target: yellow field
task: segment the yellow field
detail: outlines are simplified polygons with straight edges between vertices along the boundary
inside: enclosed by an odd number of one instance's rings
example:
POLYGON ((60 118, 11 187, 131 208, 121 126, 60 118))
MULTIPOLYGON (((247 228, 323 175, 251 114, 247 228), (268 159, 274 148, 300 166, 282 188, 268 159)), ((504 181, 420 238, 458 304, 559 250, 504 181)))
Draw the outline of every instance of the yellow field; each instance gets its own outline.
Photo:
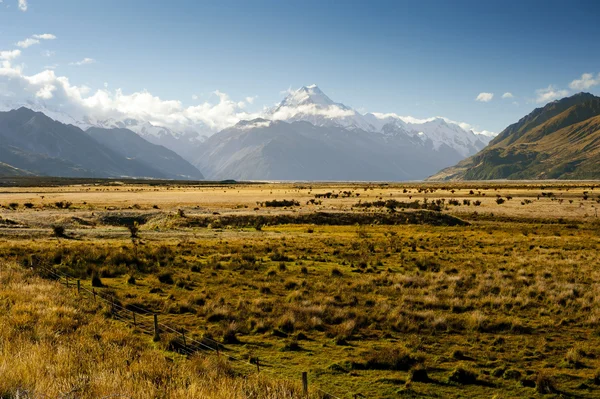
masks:
MULTIPOLYGON (((600 228, 596 211, 600 204, 600 184, 567 182, 522 183, 504 182, 447 184, 235 184, 187 186, 152 186, 140 184, 100 186, 20 187, 0 188, 0 257, 6 262, 48 267, 80 279, 84 288, 92 289, 92 276, 102 281, 97 293, 111 293, 123 307, 158 313, 162 324, 186 329, 189 339, 221 342, 223 352, 244 360, 260 359, 261 372, 298 382, 301 371, 308 371, 312 390, 318 387, 340 398, 361 394, 367 397, 475 397, 522 398, 543 394, 600 398, 600 295, 600 276, 597 257, 600 228), (266 206, 268 201, 297 201, 281 207, 266 206), (137 237, 131 237, 133 224, 140 229, 137 237)), ((257 372, 247 365, 238 370, 246 374, 257 372)), ((134 327, 133 333, 152 343, 134 327)), ((170 357, 169 345, 160 347, 170 357)))

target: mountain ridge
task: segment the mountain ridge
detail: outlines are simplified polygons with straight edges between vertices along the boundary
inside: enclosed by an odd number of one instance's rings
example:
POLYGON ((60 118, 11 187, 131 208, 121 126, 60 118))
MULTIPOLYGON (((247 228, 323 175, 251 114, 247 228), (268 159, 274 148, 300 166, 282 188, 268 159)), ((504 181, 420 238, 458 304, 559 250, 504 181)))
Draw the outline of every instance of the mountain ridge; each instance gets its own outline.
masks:
POLYGON ((533 111, 505 129, 483 150, 451 167, 442 170, 432 176, 427 180, 554 179, 600 179, 600 98, 588 93, 578 94, 555 101, 533 111))

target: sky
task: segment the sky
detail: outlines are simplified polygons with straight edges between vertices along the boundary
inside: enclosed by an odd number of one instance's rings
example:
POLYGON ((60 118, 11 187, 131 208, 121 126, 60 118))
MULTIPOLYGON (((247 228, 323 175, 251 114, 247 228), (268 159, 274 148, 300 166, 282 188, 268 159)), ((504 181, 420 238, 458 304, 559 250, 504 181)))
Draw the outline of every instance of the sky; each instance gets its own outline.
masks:
POLYGON ((228 1, 180 0, 176 2, 128 0, 83 1, 79 0, 0 0, 0 101, 28 99, 50 102, 63 109, 94 112, 100 117, 111 116, 116 112, 154 116, 158 123, 179 122, 184 116, 216 130, 256 114, 282 100, 288 90, 316 83, 329 97, 363 112, 393 113, 418 118, 441 116, 470 124, 477 129, 498 132, 547 102, 584 90, 600 96, 600 1, 351 1, 228 1))

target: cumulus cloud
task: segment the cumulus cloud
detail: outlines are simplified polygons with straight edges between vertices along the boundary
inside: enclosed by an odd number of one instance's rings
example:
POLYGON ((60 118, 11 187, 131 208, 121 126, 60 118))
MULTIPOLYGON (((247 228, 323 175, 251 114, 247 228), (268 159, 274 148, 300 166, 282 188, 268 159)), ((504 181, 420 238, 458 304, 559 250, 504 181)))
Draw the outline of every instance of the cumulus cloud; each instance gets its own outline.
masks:
POLYGON ((199 97, 195 94, 194 94, 191 96, 192 100, 198 100, 199 97))
POLYGON ((27 0, 18 0, 18 7, 20 10, 24 12, 27 11, 28 7, 28 5, 27 0))
POLYGON ((96 62, 95 59, 89 58, 85 58, 79 61, 69 63, 69 65, 79 66, 92 64, 96 62))
POLYGON ((514 97, 512 93, 510 92, 505 92, 502 96, 503 99, 513 98, 514 97))
POLYGON ((570 88, 574 90, 586 90, 592 87, 600 84, 600 73, 595 77, 591 72, 582 74, 580 79, 573 80, 569 85, 570 88))
POLYGON ((11 50, 7 51, 0 51, 0 60, 4 60, 9 61, 18 57, 21 55, 21 50, 11 50))
POLYGON ((495 94, 486 92, 482 92, 480 93, 479 93, 475 100, 481 102, 488 102, 492 100, 495 94))
POLYGON ((241 120, 254 119, 262 115, 258 113, 249 113, 242 109, 248 104, 244 101, 234 101, 226 94, 215 90, 216 101, 207 102, 186 108, 178 100, 165 100, 146 91, 124 93, 121 89, 109 90, 107 85, 95 91, 85 86, 78 86, 71 83, 68 77, 57 75, 54 70, 48 69, 32 75, 25 74, 20 66, 14 65, 10 63, 21 54, 20 50, 0 52, 0 96, 10 96, 15 103, 22 103, 34 99, 41 101, 51 109, 58 109, 78 120, 102 121, 108 119, 116 119, 131 118, 174 129, 194 129, 207 133, 220 130, 235 124, 241 120))
POLYGON ((536 103, 546 103, 558 99, 565 97, 569 94, 568 90, 563 90, 555 88, 553 85, 550 85, 546 88, 536 90, 536 103))

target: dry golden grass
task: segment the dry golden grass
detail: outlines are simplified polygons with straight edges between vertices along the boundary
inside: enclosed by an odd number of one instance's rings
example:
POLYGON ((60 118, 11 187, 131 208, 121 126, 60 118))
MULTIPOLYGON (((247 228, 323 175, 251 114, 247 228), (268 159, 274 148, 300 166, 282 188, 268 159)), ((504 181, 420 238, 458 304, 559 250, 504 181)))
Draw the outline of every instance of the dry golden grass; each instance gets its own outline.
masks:
MULTIPOLYGON (((179 187, 153 187, 140 185, 101 187, 9 188, 1 199, 0 258, 25 263, 48 262, 54 269, 83 279, 83 286, 90 287, 92 274, 98 274, 105 286, 98 291, 114 292, 123 306, 134 305, 160 313, 161 322, 186 328, 192 338, 210 337, 227 344, 229 352, 245 359, 259 357, 265 369, 297 382, 300 371, 309 371, 311 381, 341 397, 350 397, 346 392, 384 398, 401 395, 450 398, 483 397, 521 398, 536 395, 536 390, 554 390, 561 396, 600 397, 600 307, 600 276, 597 257, 600 229, 595 214, 599 193, 595 182, 505 183, 466 184, 286 184, 179 187), (222 222, 227 217, 312 214, 316 212, 340 212, 365 215, 402 214, 384 207, 358 208, 357 204, 391 199, 405 203, 443 200, 441 212, 462 217, 469 226, 397 225, 239 225, 222 222), (132 241, 125 225, 131 217, 140 218, 140 238, 132 241), (271 200, 297 200, 300 206, 273 208, 260 205, 271 200), (56 238, 51 230, 53 225, 64 225, 67 238, 56 238), (73 202, 69 209, 57 209, 56 201, 73 202), (205 217, 215 218, 209 227, 198 227, 205 217), (314 198, 325 193, 334 193, 328 198, 314 198), (10 202, 20 204, 11 211, 10 202), (127 283, 132 275, 136 284, 127 283)), ((150 339, 136 337, 144 347, 150 339)))
POLYGON ((169 355, 158 349, 151 348, 147 341, 119 323, 106 319, 99 314, 99 309, 90 302, 80 301, 72 293, 54 283, 39 278, 11 263, 1 262, 0 267, 0 398, 91 398, 114 397, 137 398, 259 398, 272 399, 300 397, 297 386, 260 376, 239 377, 224 358, 204 357, 199 354, 187 360, 169 355))

